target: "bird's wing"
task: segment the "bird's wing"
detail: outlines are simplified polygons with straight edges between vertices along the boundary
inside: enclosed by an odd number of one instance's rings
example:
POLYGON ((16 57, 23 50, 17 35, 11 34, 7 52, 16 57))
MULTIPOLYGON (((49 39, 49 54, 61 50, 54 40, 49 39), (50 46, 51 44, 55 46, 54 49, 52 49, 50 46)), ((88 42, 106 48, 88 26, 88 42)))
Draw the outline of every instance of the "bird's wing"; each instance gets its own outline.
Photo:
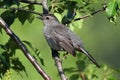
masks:
POLYGON ((63 25, 59 25, 59 27, 54 28, 54 32, 53 32, 57 41, 61 48, 62 48, 73 55, 73 56, 77 55, 75 53, 75 50, 72 44, 72 42, 69 36, 68 32, 68 28, 67 28, 63 25), (62 26, 62 27, 61 28, 61 26, 62 26))

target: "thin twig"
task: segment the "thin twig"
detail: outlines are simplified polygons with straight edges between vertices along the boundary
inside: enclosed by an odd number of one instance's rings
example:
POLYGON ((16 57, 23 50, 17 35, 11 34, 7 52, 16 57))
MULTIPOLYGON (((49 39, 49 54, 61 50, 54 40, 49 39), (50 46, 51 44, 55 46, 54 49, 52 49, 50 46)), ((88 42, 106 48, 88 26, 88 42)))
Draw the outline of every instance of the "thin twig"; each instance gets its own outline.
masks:
MULTIPOLYGON (((105 1, 102 8, 96 11, 86 15, 84 15, 80 17, 73 20, 73 21, 77 21, 83 19, 90 17, 100 12, 101 12, 105 11, 107 7, 106 2, 106 0, 105 1)), ((63 25, 68 24, 72 22, 68 20, 68 21, 62 24, 65 24, 63 25)))
POLYGON ((50 78, 41 67, 36 61, 30 54, 28 50, 24 44, 22 42, 14 33, 9 27, 5 21, 0 17, 0 24, 1 26, 6 32, 14 41, 15 43, 16 41, 16 43, 20 48, 23 52, 24 54, 29 60, 39 73, 45 80, 52 80, 50 78))
POLYGON ((91 13, 92 14, 85 15, 75 19, 73 20, 75 21, 87 18, 96 14, 100 12, 101 12, 105 11, 107 6, 106 7, 106 3, 104 3, 102 9, 96 11, 91 13))

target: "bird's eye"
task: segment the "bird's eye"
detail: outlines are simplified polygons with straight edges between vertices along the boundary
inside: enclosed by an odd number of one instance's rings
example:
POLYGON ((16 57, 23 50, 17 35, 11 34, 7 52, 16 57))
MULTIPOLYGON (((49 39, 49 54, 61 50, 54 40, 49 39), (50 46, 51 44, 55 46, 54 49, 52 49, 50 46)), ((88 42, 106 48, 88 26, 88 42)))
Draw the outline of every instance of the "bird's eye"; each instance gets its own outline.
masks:
POLYGON ((49 17, 46 17, 47 20, 49 20, 49 17))

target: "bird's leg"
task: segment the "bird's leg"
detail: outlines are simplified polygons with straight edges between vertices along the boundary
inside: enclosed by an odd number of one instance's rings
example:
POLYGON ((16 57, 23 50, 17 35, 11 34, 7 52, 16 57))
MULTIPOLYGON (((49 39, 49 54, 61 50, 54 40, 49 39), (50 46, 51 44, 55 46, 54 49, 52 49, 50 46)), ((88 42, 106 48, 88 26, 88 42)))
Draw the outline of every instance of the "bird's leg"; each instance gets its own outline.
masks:
POLYGON ((61 62, 61 60, 60 60, 58 51, 52 50, 52 56, 55 60, 57 62, 61 62))

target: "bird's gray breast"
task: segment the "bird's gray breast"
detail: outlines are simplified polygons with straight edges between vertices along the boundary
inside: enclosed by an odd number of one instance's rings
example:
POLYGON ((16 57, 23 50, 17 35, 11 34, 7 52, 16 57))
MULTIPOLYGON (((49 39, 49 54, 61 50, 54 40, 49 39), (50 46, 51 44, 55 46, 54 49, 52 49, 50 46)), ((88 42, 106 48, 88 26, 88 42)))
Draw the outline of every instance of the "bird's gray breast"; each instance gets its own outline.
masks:
POLYGON ((54 50, 57 50, 58 51, 62 49, 60 47, 55 36, 54 31, 52 27, 46 27, 46 25, 43 29, 44 35, 48 44, 50 47, 51 48, 54 50))

